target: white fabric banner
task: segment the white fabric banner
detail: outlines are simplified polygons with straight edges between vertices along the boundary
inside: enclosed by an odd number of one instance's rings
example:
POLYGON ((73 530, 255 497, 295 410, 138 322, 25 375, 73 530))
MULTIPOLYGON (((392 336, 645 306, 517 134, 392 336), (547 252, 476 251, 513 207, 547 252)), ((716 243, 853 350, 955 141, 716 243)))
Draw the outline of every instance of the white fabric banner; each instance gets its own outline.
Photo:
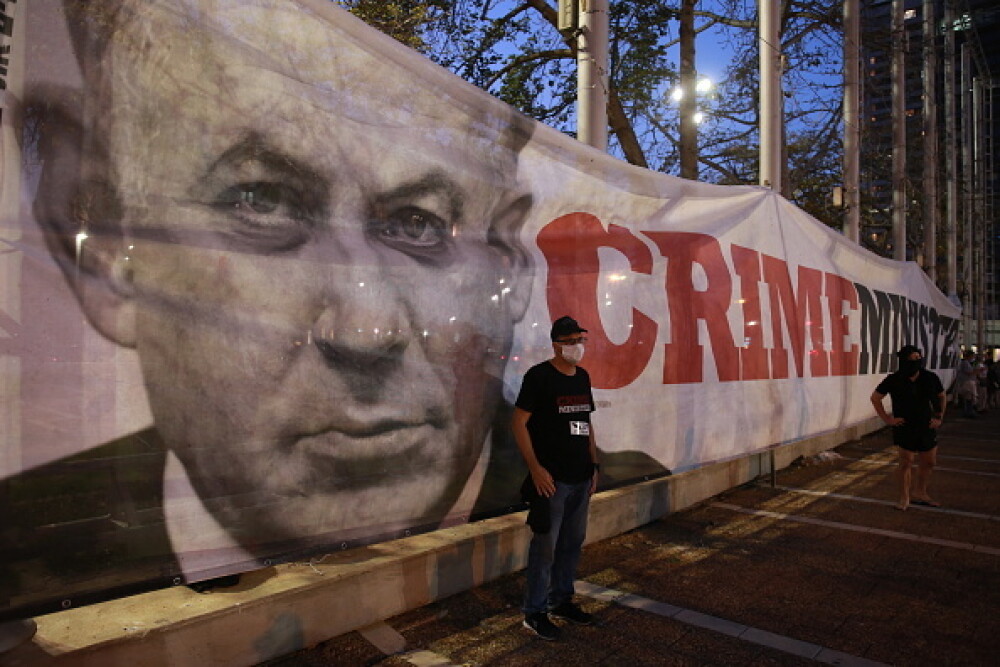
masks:
POLYGON ((735 457, 853 424, 873 415, 868 397, 904 343, 916 344, 947 386, 952 377, 958 312, 915 265, 884 260, 855 246, 767 189, 705 185, 634 168, 542 127, 323 0, 35 0, 5 3, 0 19, 3 83, 0 248, 0 503, 4 519, 1 617, 16 617, 138 590, 238 572, 275 561, 409 534, 514 509, 524 471, 507 426, 524 371, 552 355, 548 329, 555 318, 571 314, 589 331, 585 358, 598 408, 593 417, 605 488, 735 457))

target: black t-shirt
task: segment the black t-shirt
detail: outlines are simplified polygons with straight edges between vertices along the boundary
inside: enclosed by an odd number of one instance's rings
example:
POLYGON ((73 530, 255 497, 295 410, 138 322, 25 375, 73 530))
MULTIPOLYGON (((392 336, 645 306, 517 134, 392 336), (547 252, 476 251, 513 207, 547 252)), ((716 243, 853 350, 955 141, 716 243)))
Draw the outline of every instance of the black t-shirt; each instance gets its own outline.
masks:
POLYGON ((585 369, 577 367, 574 376, 566 376, 547 361, 534 366, 526 373, 515 405, 530 414, 527 427, 535 454, 542 466, 558 481, 566 483, 578 483, 589 479, 593 473, 593 462, 589 451, 590 413, 595 410, 589 375, 585 369))
POLYGON ((908 426, 913 427, 927 426, 934 414, 938 413, 940 406, 939 396, 944 390, 942 383, 935 373, 922 369, 913 381, 899 372, 888 375, 877 387, 875 391, 882 395, 889 395, 892 400, 892 413, 894 417, 903 418, 908 426))

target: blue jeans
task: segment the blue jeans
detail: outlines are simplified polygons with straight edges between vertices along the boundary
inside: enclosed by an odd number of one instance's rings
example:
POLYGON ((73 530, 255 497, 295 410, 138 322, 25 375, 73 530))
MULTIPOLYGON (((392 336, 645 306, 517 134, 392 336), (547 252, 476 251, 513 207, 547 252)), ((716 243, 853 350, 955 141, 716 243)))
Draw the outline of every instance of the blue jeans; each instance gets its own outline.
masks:
POLYGON ((534 533, 529 548, 527 571, 527 588, 522 609, 525 615, 544 612, 571 600, 574 593, 574 583, 581 550, 586 535, 591 479, 575 484, 569 484, 557 481, 555 494, 550 498, 551 524, 550 532, 544 534, 534 533))

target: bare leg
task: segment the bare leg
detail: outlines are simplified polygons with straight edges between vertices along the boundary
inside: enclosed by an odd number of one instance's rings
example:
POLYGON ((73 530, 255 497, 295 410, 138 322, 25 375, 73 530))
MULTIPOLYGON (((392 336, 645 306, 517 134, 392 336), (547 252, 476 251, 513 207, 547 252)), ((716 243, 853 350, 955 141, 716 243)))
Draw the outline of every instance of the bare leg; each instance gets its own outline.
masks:
POLYGON ((905 510, 909 507, 910 500, 911 471, 914 457, 913 452, 906 450, 901 447, 897 447, 898 453, 898 467, 896 472, 899 492, 899 501, 896 509, 905 510))
POLYGON ((936 459, 937 447, 935 447, 929 451, 917 453, 917 470, 913 497, 930 504, 934 506, 940 505, 930 497, 928 493, 928 485, 930 476, 933 469, 936 465, 936 459))

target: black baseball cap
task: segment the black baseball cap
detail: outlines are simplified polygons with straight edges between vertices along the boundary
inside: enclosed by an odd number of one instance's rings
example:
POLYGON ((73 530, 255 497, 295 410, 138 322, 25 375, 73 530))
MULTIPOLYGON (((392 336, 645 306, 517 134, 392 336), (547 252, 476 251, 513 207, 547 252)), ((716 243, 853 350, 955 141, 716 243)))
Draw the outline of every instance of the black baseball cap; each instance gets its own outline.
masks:
POLYGON ((568 316, 564 316, 557 319, 552 325, 550 336, 552 341, 565 336, 583 332, 586 333, 587 329, 582 328, 575 319, 568 316))
POLYGON ((896 355, 899 360, 908 360, 909 356, 915 352, 922 355, 922 351, 917 347, 913 345, 905 345, 900 348, 896 355))

